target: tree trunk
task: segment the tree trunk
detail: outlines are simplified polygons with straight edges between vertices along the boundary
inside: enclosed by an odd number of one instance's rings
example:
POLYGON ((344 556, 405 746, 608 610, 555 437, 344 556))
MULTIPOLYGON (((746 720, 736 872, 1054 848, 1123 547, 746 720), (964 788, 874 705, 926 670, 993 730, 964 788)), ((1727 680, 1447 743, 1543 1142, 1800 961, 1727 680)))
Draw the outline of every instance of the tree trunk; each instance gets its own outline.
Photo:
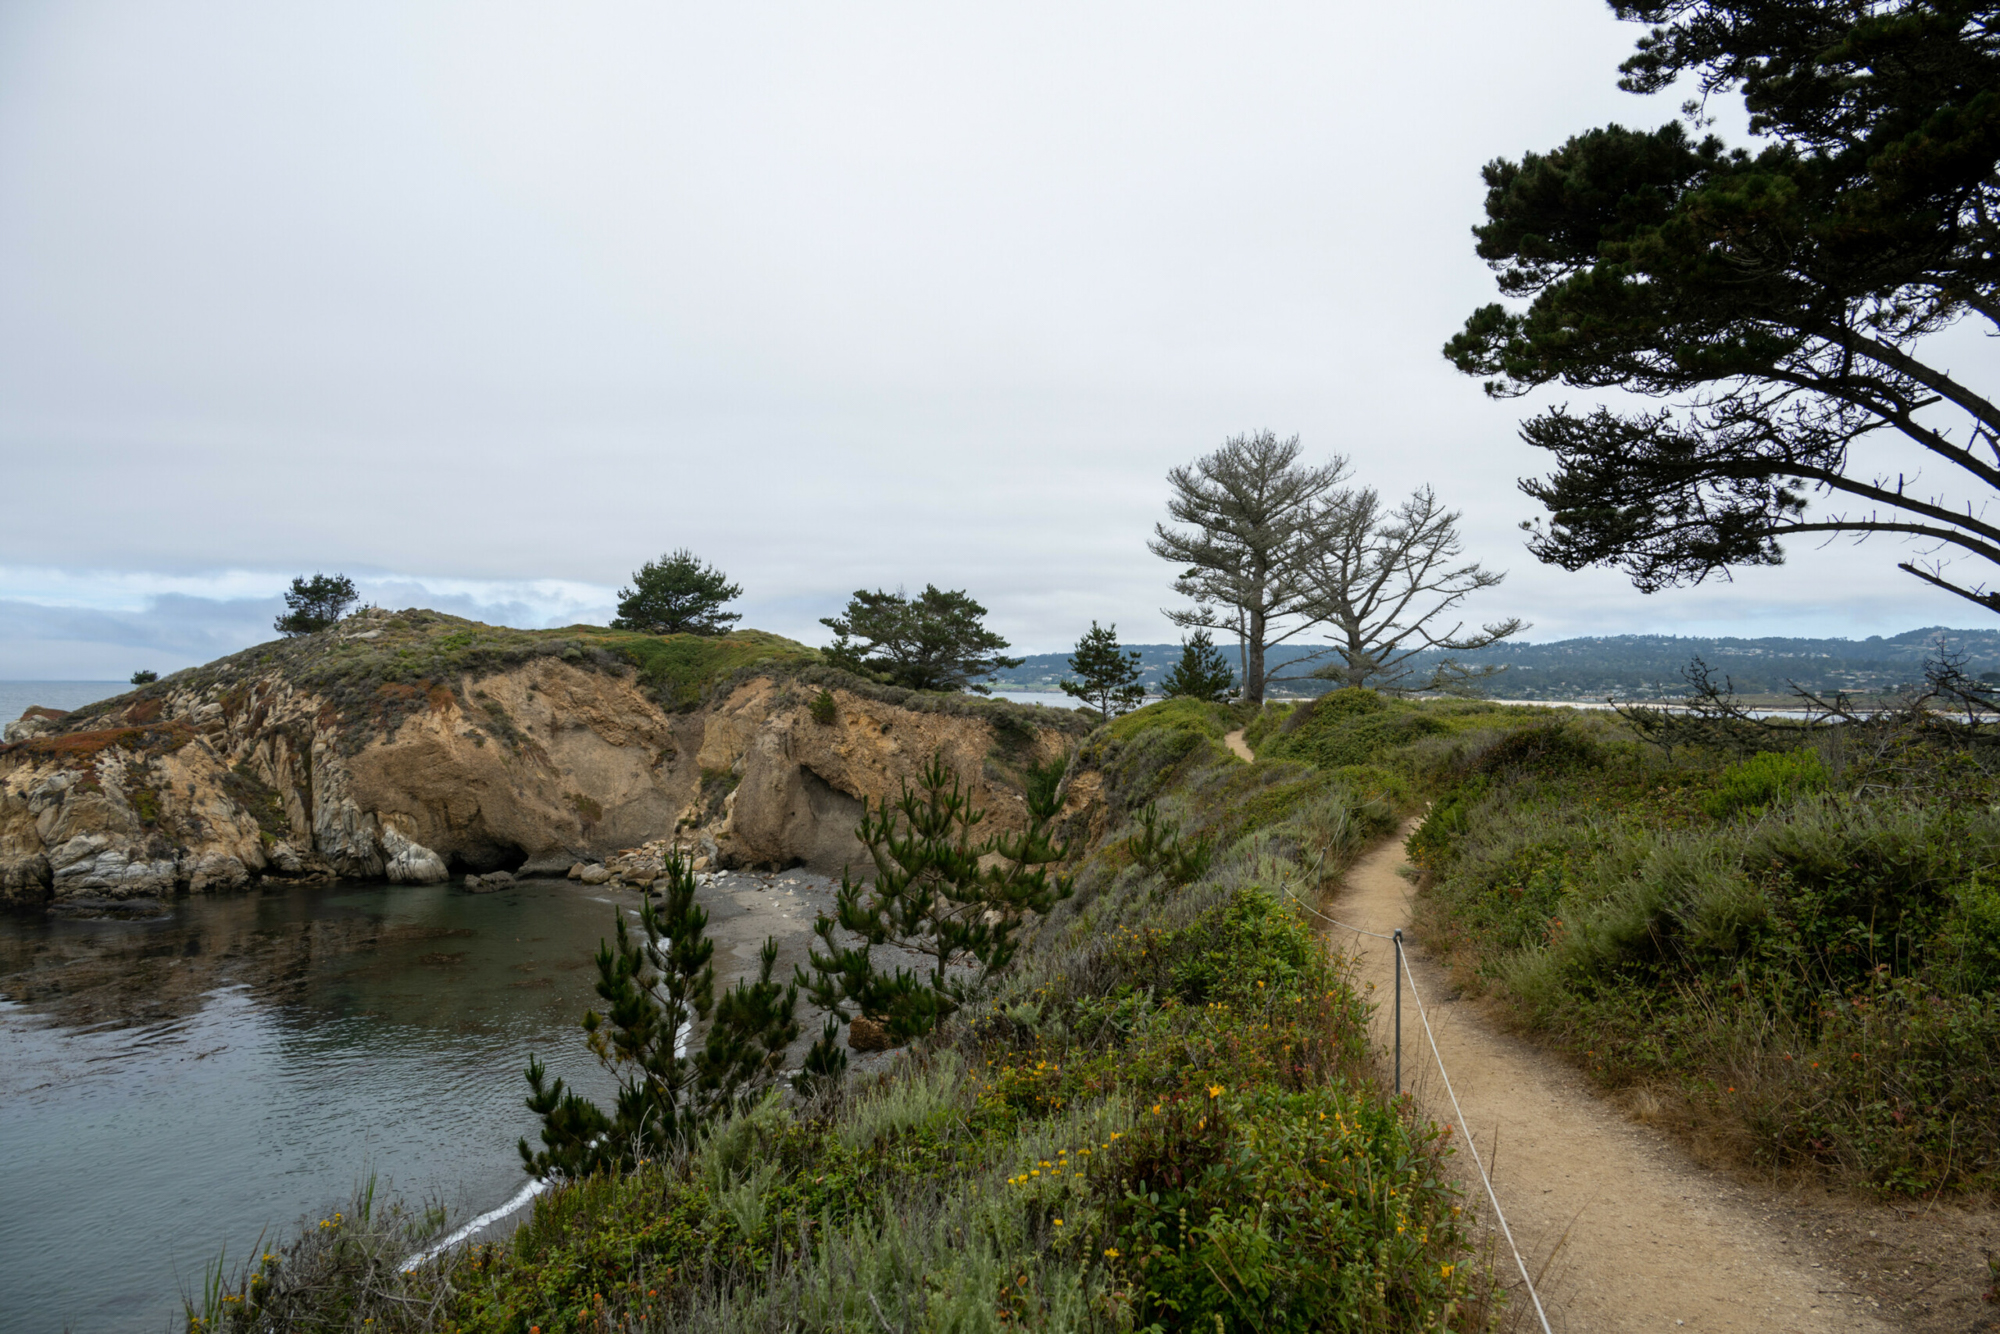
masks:
POLYGON ((1244 681, 1244 695, 1247 702, 1254 706, 1261 706, 1264 696, 1266 619, 1262 609, 1252 609, 1249 618, 1249 631, 1245 638, 1247 665, 1244 681))

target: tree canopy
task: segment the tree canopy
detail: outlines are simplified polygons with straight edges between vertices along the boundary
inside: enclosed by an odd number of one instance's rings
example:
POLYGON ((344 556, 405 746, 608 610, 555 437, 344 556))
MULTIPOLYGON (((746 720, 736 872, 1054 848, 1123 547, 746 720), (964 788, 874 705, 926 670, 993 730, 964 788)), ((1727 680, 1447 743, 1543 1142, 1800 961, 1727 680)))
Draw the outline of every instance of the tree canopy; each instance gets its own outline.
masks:
POLYGON ((2000 323, 2000 35, 1993 5, 1952 0, 1674 0, 1613 5, 1620 17, 1654 25, 1622 67, 1625 90, 1653 94, 1690 75, 1704 96, 1740 90, 1762 146, 1753 152, 1705 134, 1700 102, 1682 108, 1687 121, 1646 132, 1612 124, 1577 135, 1555 150, 1490 163, 1477 250, 1524 309, 1480 308, 1444 351, 1497 398, 1552 385, 1624 389, 1668 401, 1655 411, 1552 408, 1523 423, 1523 438, 1555 455, 1555 472, 1522 484, 1550 513, 1529 544, 1538 558, 1570 568, 1617 565, 1645 592, 1784 559, 1780 539, 1804 533, 1896 533, 1925 543, 1903 570, 1999 612, 2000 598, 1979 574, 1951 569, 1952 553, 2000 564, 2000 524, 1983 511, 2000 478, 2000 409, 1972 378, 1947 371, 1926 340, 1964 319, 2000 323))
POLYGON ((1265 650, 1307 629, 1309 596, 1298 577, 1303 552, 1311 545, 1316 507, 1347 472, 1347 461, 1338 455, 1318 467, 1301 464, 1299 436, 1282 439, 1267 431, 1227 439, 1219 449, 1169 473, 1168 518, 1185 529, 1158 523, 1148 549, 1184 569, 1173 585, 1177 593, 1194 601, 1194 608, 1165 611, 1171 622, 1184 628, 1225 626, 1235 631, 1242 646, 1244 698, 1258 704, 1274 669, 1266 669, 1265 650))
POLYGON ((914 599, 898 592, 856 590, 843 616, 822 618, 822 623, 836 632, 835 643, 824 652, 828 662, 851 672, 912 690, 991 692, 982 681, 996 671, 1019 666, 1023 659, 1002 656, 1008 641, 982 625, 987 610, 961 590, 945 591, 929 585, 914 599))
POLYGON ((353 581, 343 574, 328 575, 317 573, 309 580, 302 576, 293 578, 290 590, 283 596, 289 610, 274 621, 274 628, 289 637, 307 635, 326 629, 339 621, 358 596, 353 581))
POLYGON ((1311 615, 1332 631, 1331 642, 1340 660, 1312 673, 1351 686, 1464 690, 1475 672, 1449 660, 1425 677, 1411 681, 1416 656, 1436 649, 1456 654, 1484 648, 1518 633, 1525 625, 1518 617, 1491 623, 1470 634, 1454 614, 1469 595, 1500 584, 1505 575, 1463 560, 1457 512, 1446 509, 1429 486, 1420 486, 1400 505, 1390 509, 1372 487, 1344 490, 1324 505, 1315 528, 1317 539, 1306 556, 1303 580, 1311 595, 1311 615))
POLYGON ((633 587, 621 589, 617 617, 611 627, 659 634, 724 635, 742 616, 722 609, 742 594, 741 586, 730 582, 722 571, 699 561, 691 551, 683 547, 656 561, 649 561, 633 574, 633 587))
POLYGON ((1181 659, 1161 678, 1160 691, 1165 698, 1186 697, 1215 702, 1227 701, 1236 691, 1236 676, 1221 652, 1215 648, 1207 630, 1199 629, 1183 639, 1181 659))
POLYGON ((1146 690, 1139 683, 1142 672, 1139 652, 1121 650, 1114 625, 1103 629, 1093 620, 1090 630, 1081 636, 1068 663, 1078 680, 1065 679, 1059 683, 1064 692, 1085 702, 1107 720, 1142 704, 1146 690))

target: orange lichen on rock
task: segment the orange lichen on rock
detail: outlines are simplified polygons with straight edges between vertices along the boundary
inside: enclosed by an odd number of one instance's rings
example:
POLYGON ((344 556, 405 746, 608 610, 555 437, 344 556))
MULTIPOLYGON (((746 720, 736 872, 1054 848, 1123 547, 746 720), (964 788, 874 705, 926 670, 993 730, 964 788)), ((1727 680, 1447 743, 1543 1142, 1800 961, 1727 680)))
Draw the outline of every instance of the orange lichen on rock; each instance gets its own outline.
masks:
POLYGON ((119 727, 72 733, 61 733, 38 737, 0 748, 0 753, 16 752, 34 756, 55 758, 70 764, 90 762, 107 750, 116 748, 153 753, 169 753, 192 741, 196 734, 193 728, 178 720, 165 723, 119 727))

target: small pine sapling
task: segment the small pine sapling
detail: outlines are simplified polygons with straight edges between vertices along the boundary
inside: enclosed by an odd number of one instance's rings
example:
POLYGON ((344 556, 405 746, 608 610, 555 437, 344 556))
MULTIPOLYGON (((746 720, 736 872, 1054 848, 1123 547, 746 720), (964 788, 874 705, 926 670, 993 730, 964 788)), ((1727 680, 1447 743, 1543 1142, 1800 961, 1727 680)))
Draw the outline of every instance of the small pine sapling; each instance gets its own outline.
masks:
POLYGON ((1045 913, 1072 892, 1071 879, 1050 872, 1067 854, 1067 845, 1054 842, 1048 829, 1062 802, 1063 760, 1029 767, 1026 788, 1029 821, 1021 834, 976 841, 972 832, 984 818, 939 753, 929 760, 914 791, 906 784, 894 806, 886 800, 865 813, 857 833, 876 865, 873 886, 844 872, 834 915, 819 915, 814 930, 825 948, 810 951, 812 977, 797 969, 795 980, 835 1021, 847 1021, 850 1008, 879 1022, 900 1042, 926 1035, 975 995, 992 973, 1008 964, 1019 946, 1013 935, 1028 913, 1045 913), (930 959, 927 975, 904 967, 887 974, 873 963, 872 948, 890 943, 930 959), (842 946, 834 940, 836 927, 860 937, 858 945, 842 946), (994 865, 981 868, 988 854, 998 854, 994 865))
POLYGON ((1064 692, 1087 703, 1105 720, 1139 706, 1145 699, 1145 688, 1139 684, 1141 655, 1136 651, 1121 650, 1114 625, 1103 629, 1093 620, 1091 629, 1082 636, 1069 660, 1070 669, 1080 680, 1064 680, 1059 683, 1064 692))
POLYGON ((713 942, 706 939, 707 912, 695 902, 696 881, 690 861, 676 849, 666 857, 659 907, 650 896, 640 905, 638 936, 628 928, 626 912, 617 912, 614 940, 599 944, 596 988, 607 1012, 587 1011, 582 1021, 589 1048, 617 1080, 617 1098, 610 1114, 548 1075, 540 1060, 532 1057, 525 1075, 532 1091, 526 1105, 542 1119, 542 1150, 532 1150, 524 1136, 517 1145, 527 1171, 538 1178, 574 1179, 598 1172, 629 1170, 638 1160, 668 1153, 712 1118, 743 1106, 773 1080, 799 1027, 794 1017, 798 989, 772 981, 777 944, 767 937, 756 982, 744 981, 714 1001, 713 942), (700 1053, 686 1054, 692 1026, 715 1016, 700 1053))
POLYGON ((809 1049, 803 1061, 800 1073, 793 1078, 793 1087, 802 1097, 813 1098, 837 1088, 843 1077, 849 1062, 841 1038, 841 1021, 835 1014, 828 1013, 821 1032, 809 1049))
POLYGON ((1140 830, 1126 839, 1126 846, 1135 863, 1175 887, 1191 883, 1207 872, 1214 853, 1213 839, 1205 836, 1190 839, 1182 835, 1177 823, 1163 818, 1154 804, 1149 804, 1140 811, 1138 818, 1140 830))
POLYGON ((810 701, 808 707, 810 714, 817 724, 831 725, 837 721, 838 713, 837 700, 828 689, 822 688, 810 701))

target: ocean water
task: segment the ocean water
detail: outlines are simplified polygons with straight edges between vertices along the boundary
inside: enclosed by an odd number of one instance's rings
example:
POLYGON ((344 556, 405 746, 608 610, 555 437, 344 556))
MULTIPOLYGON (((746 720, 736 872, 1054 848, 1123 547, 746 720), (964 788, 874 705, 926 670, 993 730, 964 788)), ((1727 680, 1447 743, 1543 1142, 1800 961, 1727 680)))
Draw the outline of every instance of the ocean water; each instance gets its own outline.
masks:
POLYGON ((604 1100, 609 1083, 585 1047, 576 1021, 593 998, 591 955, 626 900, 567 881, 530 881, 494 894, 471 894, 456 886, 335 886, 184 898, 151 921, 0 915, 0 1284, 7 1331, 160 1334, 179 1327, 181 1292, 199 1289, 205 1267, 226 1253, 232 1263, 337 1208, 372 1173, 382 1196, 446 1205, 457 1222, 504 1204, 526 1184, 514 1143, 537 1132, 521 1072, 531 1051, 585 1093, 604 1100))
POLYGON ((1035 691, 993 688, 990 698, 1005 699, 1016 703, 1035 704, 1047 707, 1068 710, 1074 709, 1080 701, 1060 691, 1035 691))
POLYGON ((135 688, 125 682, 111 681, 16 681, 0 680, 0 725, 18 718, 30 706, 69 710, 123 693, 135 688))

